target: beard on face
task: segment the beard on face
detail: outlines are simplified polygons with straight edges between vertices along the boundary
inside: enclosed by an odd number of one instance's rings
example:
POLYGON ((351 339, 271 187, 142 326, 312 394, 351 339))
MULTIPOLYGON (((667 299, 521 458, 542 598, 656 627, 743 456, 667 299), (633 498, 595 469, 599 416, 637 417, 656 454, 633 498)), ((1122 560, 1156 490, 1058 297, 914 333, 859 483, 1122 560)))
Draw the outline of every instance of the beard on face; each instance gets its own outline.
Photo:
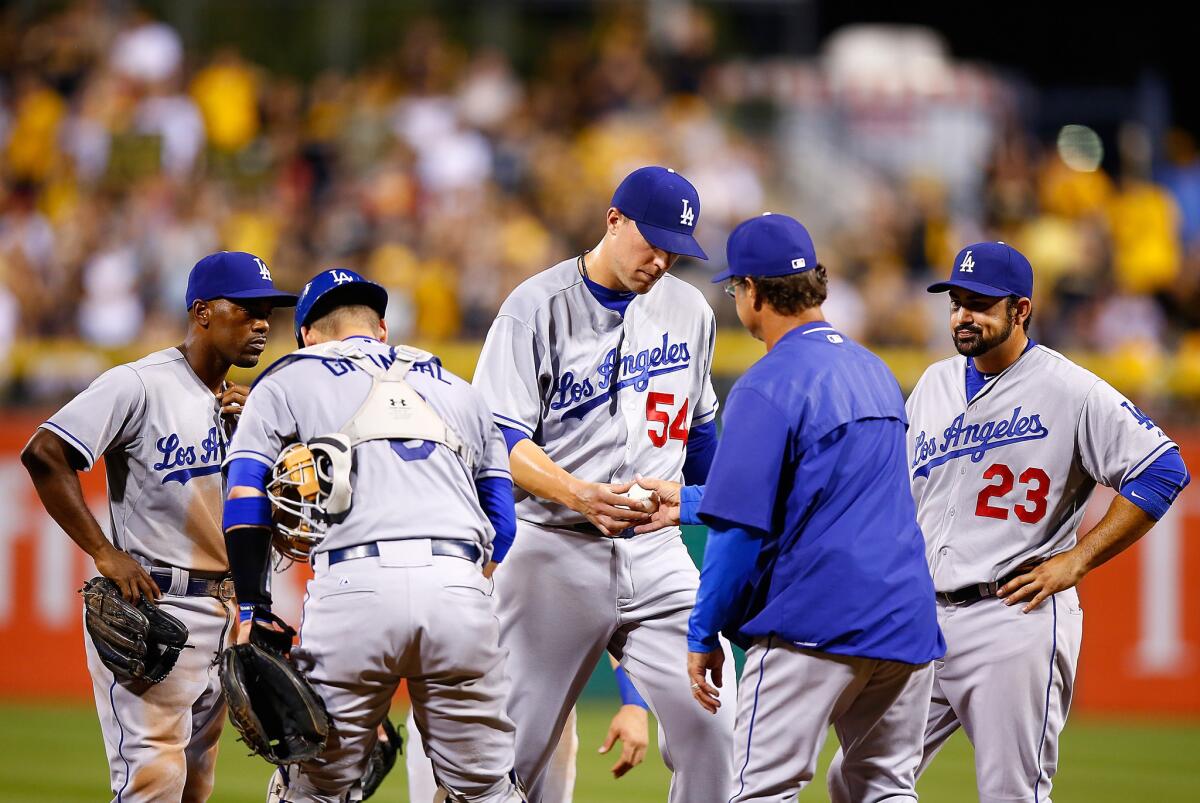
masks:
POLYGON ((961 355, 974 358, 985 354, 1003 343, 1009 338, 1016 323, 1016 315, 1015 310, 1010 310, 1003 327, 990 337, 985 337, 980 327, 974 324, 966 324, 958 326, 954 331, 954 343, 957 350, 961 355), (958 336, 960 332, 970 332, 973 336, 966 340, 960 340, 958 336))

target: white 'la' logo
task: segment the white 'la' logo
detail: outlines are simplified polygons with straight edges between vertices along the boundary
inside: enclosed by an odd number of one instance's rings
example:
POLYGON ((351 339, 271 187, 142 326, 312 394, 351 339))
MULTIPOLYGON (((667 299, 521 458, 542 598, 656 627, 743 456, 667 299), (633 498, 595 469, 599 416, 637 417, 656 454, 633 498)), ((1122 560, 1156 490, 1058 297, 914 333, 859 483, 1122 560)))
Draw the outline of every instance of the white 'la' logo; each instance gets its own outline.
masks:
POLYGON ((963 260, 960 265, 960 272, 973 273, 974 262, 972 256, 972 251, 968 250, 966 253, 963 260))
POLYGON ((272 281, 272 277, 266 264, 258 257, 254 257, 254 260, 259 267, 260 271, 260 278, 267 281, 272 281))
POLYGON ((331 270, 330 272, 334 279, 336 285, 339 286, 344 283, 354 282, 353 278, 351 277, 343 271, 331 270))
POLYGON ((690 207, 688 199, 682 199, 683 209, 680 220, 683 225, 694 226, 695 213, 690 207))

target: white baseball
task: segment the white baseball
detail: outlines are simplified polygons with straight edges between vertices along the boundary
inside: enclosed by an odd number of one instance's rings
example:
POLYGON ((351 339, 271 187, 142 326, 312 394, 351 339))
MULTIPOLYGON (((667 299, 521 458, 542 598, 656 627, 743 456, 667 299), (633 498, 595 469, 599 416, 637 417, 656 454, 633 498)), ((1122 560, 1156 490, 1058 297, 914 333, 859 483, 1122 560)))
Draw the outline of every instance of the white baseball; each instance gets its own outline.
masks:
POLYGON ((634 501, 640 501, 649 500, 654 493, 636 483, 626 493, 622 494, 634 501))

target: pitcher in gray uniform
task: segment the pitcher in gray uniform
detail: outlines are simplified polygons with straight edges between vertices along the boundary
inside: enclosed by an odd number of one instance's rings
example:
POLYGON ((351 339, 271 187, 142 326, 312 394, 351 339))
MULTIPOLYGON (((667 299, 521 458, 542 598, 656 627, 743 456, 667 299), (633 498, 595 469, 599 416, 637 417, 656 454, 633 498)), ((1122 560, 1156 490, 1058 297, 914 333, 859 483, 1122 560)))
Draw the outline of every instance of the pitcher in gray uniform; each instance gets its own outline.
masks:
POLYGON ((518 799, 512 780, 514 726, 505 712, 507 682, 490 576, 515 534, 515 519, 505 443, 480 395, 427 352, 386 345, 386 291, 347 269, 319 273, 303 290, 296 311, 297 338, 305 347, 275 363, 256 380, 228 457, 230 495, 225 508, 225 527, 241 617, 246 621, 271 604, 265 581, 272 534, 270 503, 264 493, 278 454, 294 443, 324 453, 331 467, 319 469, 327 490, 314 513, 326 527, 311 549, 315 578, 308 585, 299 642, 291 655, 325 702, 332 723, 327 749, 320 757, 280 776, 276 799, 290 802, 355 800, 376 733, 400 681, 407 678, 417 724, 440 787, 455 801, 504 801, 518 799))
POLYGON ((623 179, 605 216, 605 235, 594 250, 551 267, 523 283, 505 301, 487 337, 474 377, 507 439, 518 498, 518 537, 504 571, 497 575, 502 644, 508 649, 513 688, 508 709, 517 726, 517 770, 535 802, 542 800, 544 772, 571 708, 605 649, 619 661, 660 722, 663 760, 674 771, 670 801, 725 801, 732 779, 733 704, 711 716, 693 704, 684 662, 688 616, 694 602, 699 577, 676 527, 632 538, 632 527, 647 521, 653 504, 628 498, 635 474, 702 483, 715 448, 716 398, 709 379, 715 338, 715 317, 698 290, 667 274, 680 254, 705 257, 693 236, 700 209, 697 192, 682 176, 664 167, 645 167, 623 179))
POLYGON ((214 662, 233 630, 232 593, 221 529, 221 467, 229 434, 248 390, 225 380, 230 366, 255 367, 265 346, 272 306, 292 306, 296 296, 275 290, 268 267, 258 258, 242 252, 222 252, 203 258, 191 271, 187 290, 188 330, 184 343, 106 371, 91 386, 42 424, 21 455, 47 512, 93 560, 100 573, 114 581, 131 602, 143 595, 183 622, 189 631, 188 645, 165 680, 148 688, 118 680, 100 659, 90 637, 84 634, 86 653, 107 753, 112 793, 117 801, 203 801, 209 797, 225 709, 214 662), (104 456, 111 524, 106 535, 87 508, 76 471, 89 469, 104 456))
POLYGON ((1082 612, 1075 586, 1087 573, 1135 543, 1165 512, 1190 478, 1175 444, 1150 418, 1106 382, 1057 353, 1031 341, 1026 332, 1033 309, 1033 271, 1025 256, 1004 243, 986 242, 967 246, 957 255, 948 280, 929 287, 930 292, 949 292, 951 332, 959 355, 932 365, 919 381, 907 403, 910 477, 938 601, 938 618, 948 646, 945 660, 937 663, 921 772, 957 727, 963 727, 974 748, 980 801, 1049 801, 1058 758, 1058 739, 1069 709, 1082 634, 1082 612), (1091 493, 1099 483, 1119 491, 1101 521, 1082 535, 1077 532, 1091 493))

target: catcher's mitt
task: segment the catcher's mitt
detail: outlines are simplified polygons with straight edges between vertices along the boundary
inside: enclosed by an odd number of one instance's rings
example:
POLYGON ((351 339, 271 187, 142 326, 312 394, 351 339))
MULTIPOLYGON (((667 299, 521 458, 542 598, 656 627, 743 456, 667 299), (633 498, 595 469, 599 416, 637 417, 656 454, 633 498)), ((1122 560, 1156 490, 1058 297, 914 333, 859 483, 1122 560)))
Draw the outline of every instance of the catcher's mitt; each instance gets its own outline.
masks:
POLYGON ((102 576, 87 581, 80 592, 85 598, 85 626, 101 660, 117 677, 130 682, 158 683, 168 675, 185 645, 189 634, 186 626, 178 619, 142 597, 135 606, 129 603, 112 580, 102 576))
POLYGON ((361 782, 363 800, 370 798, 378 789, 384 779, 393 768, 397 759, 403 748, 403 740, 389 719, 385 717, 382 723, 384 734, 377 742, 369 757, 367 767, 361 782))
MULTIPOLYGON (((283 654, 265 643, 256 624, 251 632, 251 643, 235 645, 222 652, 219 671, 221 684, 227 701, 230 720, 250 749, 270 762, 279 765, 295 763, 315 758, 325 747, 329 729, 328 716, 322 701, 308 682, 289 662, 283 654)), ((290 633, 286 643, 290 645, 290 633)))

